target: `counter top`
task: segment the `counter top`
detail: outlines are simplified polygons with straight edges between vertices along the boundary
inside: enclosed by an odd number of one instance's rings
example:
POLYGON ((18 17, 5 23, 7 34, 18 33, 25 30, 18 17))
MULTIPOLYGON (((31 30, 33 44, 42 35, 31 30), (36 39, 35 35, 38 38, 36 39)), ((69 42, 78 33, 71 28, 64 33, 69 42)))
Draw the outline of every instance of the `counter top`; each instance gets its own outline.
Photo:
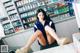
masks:
POLYGON ((74 48, 74 47, 73 43, 67 45, 61 46, 56 47, 43 50, 38 51, 36 52, 32 52, 35 53, 77 53, 74 48))
POLYGON ((33 26, 32 28, 30 28, 26 30, 22 30, 18 32, 8 35, 5 35, 7 36, 2 38, 2 39, 10 37, 15 36, 18 34, 20 34, 28 31, 33 30, 33 26))

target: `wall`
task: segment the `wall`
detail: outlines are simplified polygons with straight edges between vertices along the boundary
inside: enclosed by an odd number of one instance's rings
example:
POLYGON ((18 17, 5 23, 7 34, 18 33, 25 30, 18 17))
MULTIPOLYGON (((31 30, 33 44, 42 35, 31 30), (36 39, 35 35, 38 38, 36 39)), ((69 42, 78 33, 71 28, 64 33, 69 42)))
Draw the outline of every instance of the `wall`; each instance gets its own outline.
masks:
POLYGON ((0 0, 0 17, 7 17, 8 16, 3 5, 3 1, 6 1, 4 0, 0 0))
POLYGON ((5 37, 4 30, 1 23, 0 24, 0 41, 2 37, 5 37))
MULTIPOLYGON (((68 36, 66 37, 72 38, 72 34, 76 32, 78 32, 78 27, 77 26, 76 19, 72 19, 68 20, 58 23, 55 24, 57 32, 58 35, 61 36, 68 36)), ((4 42, 9 45, 9 46, 14 48, 15 47, 21 47, 26 44, 27 41, 31 35, 32 33, 33 35, 33 29, 34 28, 30 29, 24 32, 25 33, 21 33, 17 35, 15 35, 13 36, 8 38, 4 38, 4 42)), ((32 46, 33 51, 38 51, 39 49, 39 45, 35 43, 37 43, 36 41, 32 46)), ((71 40, 72 40, 73 39, 71 39, 71 40)))

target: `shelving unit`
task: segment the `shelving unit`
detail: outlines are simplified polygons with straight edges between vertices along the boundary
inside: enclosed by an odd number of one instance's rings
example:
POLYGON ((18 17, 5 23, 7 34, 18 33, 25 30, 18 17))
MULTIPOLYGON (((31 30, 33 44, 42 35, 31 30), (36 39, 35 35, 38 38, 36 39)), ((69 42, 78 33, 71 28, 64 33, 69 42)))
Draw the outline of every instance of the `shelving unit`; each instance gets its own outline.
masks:
POLYGON ((55 17, 56 19, 54 20, 58 20, 58 21, 63 19, 67 19, 64 17, 70 17, 70 13, 69 15, 70 10, 68 4, 65 2, 58 0, 27 0, 21 1, 23 0, 17 0, 13 1, 9 0, 9 1, 3 3, 9 17, 8 20, 9 20, 12 27, 14 31, 14 33, 15 33, 21 30, 27 29, 33 27, 34 23, 36 20, 36 10, 40 8, 44 9, 50 17, 54 19, 55 17), (9 4, 10 3, 12 4, 9 4))
POLYGON ((21 19, 24 26, 24 28, 28 28, 33 26, 32 22, 33 23, 34 23, 36 19, 35 17, 36 13, 36 10, 39 8, 44 8, 44 11, 45 10, 44 6, 45 8, 45 6, 44 2, 40 2, 37 0, 38 1, 34 0, 31 0, 33 1, 28 2, 30 1, 26 1, 25 3, 22 1, 16 1, 15 3, 16 7, 21 19), (38 4, 38 2, 39 2, 39 3, 38 4), (40 3, 41 3, 41 4, 40 5, 40 3))
POLYGON ((5 1, 3 4, 8 16, 8 20, 2 22, 3 28, 4 26, 5 34, 5 35, 9 35, 10 34, 15 33, 23 29, 24 29, 22 24, 20 23, 22 23, 19 16, 14 4, 15 3, 11 0, 7 0, 9 1, 5 1), (17 26, 14 24, 18 23, 19 22, 19 24, 17 24, 17 26), (7 29, 8 28, 10 29, 7 29), (17 29, 16 30, 16 28, 17 28, 17 29))

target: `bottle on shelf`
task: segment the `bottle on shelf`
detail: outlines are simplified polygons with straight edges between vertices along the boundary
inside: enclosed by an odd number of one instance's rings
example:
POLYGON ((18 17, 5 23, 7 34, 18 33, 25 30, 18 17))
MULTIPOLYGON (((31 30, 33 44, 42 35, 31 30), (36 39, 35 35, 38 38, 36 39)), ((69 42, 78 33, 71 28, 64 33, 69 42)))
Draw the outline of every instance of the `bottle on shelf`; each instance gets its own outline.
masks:
POLYGON ((27 9, 29 10, 29 5, 27 5, 27 9))
POLYGON ((54 14, 59 14, 59 10, 58 12, 57 8, 54 12, 54 14))
POLYGON ((26 23, 25 19, 24 21, 23 19, 23 23, 26 23))
POLYGON ((24 11, 25 13, 26 9, 23 5, 23 13, 24 11))
POLYGON ((19 27, 16 27, 15 30, 15 32, 18 32, 19 31, 19 27))
POLYGON ((24 25, 24 28, 27 29, 29 27, 26 25, 24 25))
POLYGON ((27 11, 27 6, 25 4, 24 9, 25 7, 25 11, 27 11))
POLYGON ((18 3, 18 6, 21 6, 20 0, 18 3))
POLYGON ((33 4, 31 4, 31 9, 33 9, 33 4))
POLYGON ((31 10, 31 4, 29 4, 29 10, 31 10))
POLYGON ((40 2, 37 2, 37 5, 40 6, 41 6, 40 2))

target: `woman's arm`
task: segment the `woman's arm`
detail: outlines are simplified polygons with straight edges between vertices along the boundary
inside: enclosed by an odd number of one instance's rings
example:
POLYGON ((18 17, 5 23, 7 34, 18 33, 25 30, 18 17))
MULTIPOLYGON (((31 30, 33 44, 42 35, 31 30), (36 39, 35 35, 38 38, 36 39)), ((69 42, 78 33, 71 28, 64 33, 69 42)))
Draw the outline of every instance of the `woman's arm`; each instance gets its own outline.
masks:
POLYGON ((30 48, 30 47, 35 40, 36 40, 38 36, 41 32, 39 30, 35 30, 37 31, 31 36, 26 45, 21 48, 21 49, 16 51, 16 53, 27 53, 30 48))

